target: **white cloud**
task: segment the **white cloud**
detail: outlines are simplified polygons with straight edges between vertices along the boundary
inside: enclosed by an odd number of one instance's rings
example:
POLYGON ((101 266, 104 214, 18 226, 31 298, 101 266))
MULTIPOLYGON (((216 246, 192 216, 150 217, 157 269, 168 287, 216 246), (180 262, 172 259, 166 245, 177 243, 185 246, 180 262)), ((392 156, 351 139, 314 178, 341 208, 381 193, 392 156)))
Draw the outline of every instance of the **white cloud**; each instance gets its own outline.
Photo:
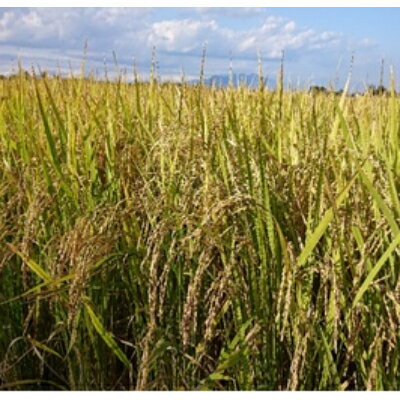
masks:
POLYGON ((150 44, 154 45, 161 50, 172 51, 179 51, 183 53, 186 53, 194 50, 205 41, 210 40, 215 40, 217 36, 221 34, 220 30, 215 21, 200 21, 185 19, 183 20, 177 20, 157 22, 152 25, 148 39, 150 44))
MULTIPOLYGON (((349 50, 355 44, 339 33, 319 31, 299 26, 292 20, 273 15, 270 10, 259 8, 217 8, 183 9, 175 14, 184 14, 184 17, 171 19, 154 9, 132 8, 0 8, 0 60, 20 56, 29 62, 42 62, 46 65, 50 65, 49 59, 65 62, 68 58, 76 61, 80 58, 86 39, 89 47, 88 57, 96 68, 102 65, 103 58, 115 50, 122 64, 129 65, 134 56, 139 65, 148 65, 151 54, 152 45, 156 47, 163 72, 174 75, 183 67, 189 75, 197 71, 203 44, 207 42, 207 64, 210 74, 228 67, 230 54, 241 68, 253 68, 258 54, 267 59, 280 59, 283 49, 292 62, 308 57, 318 63, 322 53, 331 60, 337 55, 349 50), (251 24, 240 24, 241 17, 249 19, 251 24), (230 24, 226 23, 226 18, 236 21, 230 24)), ((366 49, 374 46, 371 41, 365 39, 358 42, 359 46, 366 49)))
POLYGON ((317 48, 330 48, 340 44, 341 36, 330 32, 319 33, 309 29, 297 28, 296 22, 278 17, 270 16, 258 27, 246 30, 235 30, 222 27, 214 20, 200 20, 190 19, 163 21, 154 23, 151 27, 151 32, 149 36, 149 42, 155 45, 159 50, 185 53, 198 52, 203 43, 207 42, 208 55, 213 56, 219 56, 228 57, 231 53, 238 57, 250 58, 255 56, 258 51, 267 58, 279 58, 283 50, 290 50, 294 51, 301 50, 307 51, 317 48))

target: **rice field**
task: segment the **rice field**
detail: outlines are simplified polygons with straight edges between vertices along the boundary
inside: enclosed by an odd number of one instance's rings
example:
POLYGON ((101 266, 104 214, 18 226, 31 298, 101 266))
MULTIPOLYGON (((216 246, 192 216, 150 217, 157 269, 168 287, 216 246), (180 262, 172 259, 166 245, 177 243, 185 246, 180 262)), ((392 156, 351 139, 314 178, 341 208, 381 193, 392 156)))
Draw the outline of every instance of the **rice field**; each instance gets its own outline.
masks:
POLYGON ((400 198, 399 99, 392 87, 387 96, 368 93, 359 97, 285 89, 280 78, 277 89, 238 87, 215 88, 200 84, 129 81, 122 73, 117 81, 78 77, 34 76, 21 72, 16 77, 0 80, 0 390, 400 390, 400 198))

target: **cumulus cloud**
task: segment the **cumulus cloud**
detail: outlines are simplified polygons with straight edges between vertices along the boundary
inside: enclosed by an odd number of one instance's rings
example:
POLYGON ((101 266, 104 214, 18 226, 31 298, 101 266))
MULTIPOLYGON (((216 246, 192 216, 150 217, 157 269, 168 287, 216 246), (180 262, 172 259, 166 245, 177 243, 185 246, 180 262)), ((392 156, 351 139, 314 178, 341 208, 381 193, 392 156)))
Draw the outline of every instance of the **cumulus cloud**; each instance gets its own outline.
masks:
MULTIPOLYGON (((295 60, 312 54, 339 54, 353 45, 340 33, 319 31, 299 26, 292 20, 273 15, 270 10, 259 8, 210 8, 184 9, 172 18, 167 17, 156 9, 128 8, 0 8, 0 60, 14 56, 19 56, 31 61, 79 59, 87 39, 89 48, 88 57, 98 67, 106 55, 110 56, 113 50, 122 62, 128 64, 134 56, 139 66, 148 64, 152 47, 155 46, 160 58, 160 64, 175 72, 183 66, 189 73, 193 73, 197 68, 203 45, 207 46, 207 65, 213 67, 212 73, 226 66, 230 55, 244 66, 247 59, 252 68, 258 53, 267 60, 278 60, 284 50, 290 59, 295 60), (251 19, 251 24, 240 25, 239 18, 251 19), (225 18, 232 19, 237 23, 227 24, 225 18)), ((371 47, 372 43, 366 39, 360 42, 361 47, 371 47)))
POLYGON ((117 39, 129 32, 142 32, 146 27, 146 17, 151 13, 151 9, 132 8, 20 8, 18 9, 0 9, 0 43, 39 47, 56 47, 64 49, 81 47, 86 39, 90 39, 94 46, 100 48, 106 46, 112 46, 117 39))
POLYGON ((198 52, 203 43, 207 43, 208 54, 216 57, 220 56, 227 57, 230 53, 242 58, 254 57, 259 52, 267 58, 279 58, 283 50, 300 51, 308 51, 314 49, 330 49, 341 44, 342 35, 331 32, 317 32, 311 29, 297 28, 295 21, 273 16, 269 16, 257 27, 245 30, 235 30, 222 27, 214 20, 202 20, 190 19, 163 21, 154 23, 150 28, 149 42, 155 45, 159 50, 187 53, 198 52))
POLYGON ((185 19, 181 20, 175 19, 175 20, 156 22, 151 26, 149 38, 149 43, 155 46, 162 51, 166 51, 179 52, 185 54, 191 54, 200 50, 205 42, 210 53, 226 53, 232 45, 234 41, 234 33, 230 30, 221 28, 215 20, 205 20, 185 19))

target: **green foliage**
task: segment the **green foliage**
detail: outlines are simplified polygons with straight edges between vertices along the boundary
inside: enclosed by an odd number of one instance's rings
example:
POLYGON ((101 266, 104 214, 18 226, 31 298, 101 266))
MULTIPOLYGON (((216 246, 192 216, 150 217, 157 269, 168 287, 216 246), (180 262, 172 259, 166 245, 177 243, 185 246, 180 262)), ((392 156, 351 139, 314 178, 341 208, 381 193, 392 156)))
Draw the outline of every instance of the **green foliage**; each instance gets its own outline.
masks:
POLYGON ((127 82, 125 76, 114 82, 75 77, 64 79, 44 74, 40 77, 24 73, 0 81, 0 389, 137 390, 287 390, 400 389, 399 355, 400 292, 399 267, 400 170, 399 129, 399 100, 393 88, 382 95, 349 96, 318 89, 307 92, 283 90, 283 62, 276 91, 265 89, 262 76, 257 91, 246 86, 219 88, 205 86, 203 72, 200 85, 159 83, 153 73, 151 82, 127 82))

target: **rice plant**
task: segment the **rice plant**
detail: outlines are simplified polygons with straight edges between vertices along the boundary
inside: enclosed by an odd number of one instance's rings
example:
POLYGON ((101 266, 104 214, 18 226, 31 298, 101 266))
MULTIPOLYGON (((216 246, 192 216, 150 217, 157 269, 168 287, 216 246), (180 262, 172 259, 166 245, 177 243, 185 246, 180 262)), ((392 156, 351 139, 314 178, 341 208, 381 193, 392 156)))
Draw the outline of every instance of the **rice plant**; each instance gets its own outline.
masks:
POLYGON ((258 90, 244 86, 220 88, 186 83, 160 83, 153 75, 148 83, 122 75, 116 81, 77 77, 26 74, 20 69, 19 75, 0 81, 0 390, 14 390, 400 390, 400 277, 400 187, 399 100, 392 85, 391 94, 348 96, 347 88, 342 95, 284 89, 282 78, 276 89, 265 88, 261 78, 258 90))

